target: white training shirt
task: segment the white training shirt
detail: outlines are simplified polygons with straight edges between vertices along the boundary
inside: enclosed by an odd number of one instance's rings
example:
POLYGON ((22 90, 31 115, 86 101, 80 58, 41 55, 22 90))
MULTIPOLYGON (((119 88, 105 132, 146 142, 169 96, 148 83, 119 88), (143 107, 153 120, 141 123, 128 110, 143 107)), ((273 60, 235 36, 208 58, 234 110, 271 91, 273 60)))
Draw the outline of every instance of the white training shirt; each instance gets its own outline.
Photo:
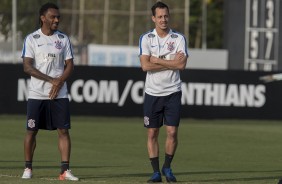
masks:
MULTIPOLYGON (((141 35, 139 43, 140 55, 145 55, 159 57, 168 60, 173 60, 176 53, 179 51, 183 52, 188 57, 188 50, 187 43, 185 37, 181 34, 170 30, 168 35, 163 38, 159 37, 155 29, 142 35, 141 35)), ((146 77, 145 88, 145 92, 150 95, 157 96, 166 96, 173 93, 181 90, 181 82, 180 77, 179 70, 164 70, 162 71, 148 71, 146 77)))
MULTIPOLYGON (((43 73, 51 77, 57 78, 61 76, 64 72, 65 60, 73 59, 72 47, 69 38, 64 34, 58 31, 54 32, 54 34, 50 36, 44 35, 40 28, 34 32, 28 35, 25 39, 23 46, 22 54, 22 58, 26 57, 33 58, 34 62, 33 63, 34 67, 43 73)), ((52 87, 51 83, 41 80, 31 76, 29 87, 29 97, 27 98, 34 99, 49 99, 49 93, 52 87)), ((65 82, 56 98, 68 98, 67 86, 65 82)))

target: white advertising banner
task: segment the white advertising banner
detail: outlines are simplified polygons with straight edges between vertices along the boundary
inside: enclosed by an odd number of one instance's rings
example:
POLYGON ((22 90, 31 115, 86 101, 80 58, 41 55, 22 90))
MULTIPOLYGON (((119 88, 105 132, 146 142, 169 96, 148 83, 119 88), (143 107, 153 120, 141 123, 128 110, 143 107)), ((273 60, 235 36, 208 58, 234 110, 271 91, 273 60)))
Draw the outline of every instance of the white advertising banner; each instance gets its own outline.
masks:
MULTIPOLYGON (((111 66, 116 67, 114 66, 125 67, 141 67, 138 55, 139 55, 139 48, 136 46, 124 46, 118 45, 114 46, 108 45, 104 45, 88 44, 88 66, 111 66)), ((228 70, 228 53, 226 50, 212 49, 207 50, 195 49, 188 49, 189 57, 188 62, 185 68, 194 69, 198 69, 221 70, 228 70)))
POLYGON ((136 67, 140 67, 140 63, 138 55, 139 53, 138 47, 126 46, 115 46, 101 45, 89 44, 88 47, 88 65, 93 66, 117 66, 136 67))

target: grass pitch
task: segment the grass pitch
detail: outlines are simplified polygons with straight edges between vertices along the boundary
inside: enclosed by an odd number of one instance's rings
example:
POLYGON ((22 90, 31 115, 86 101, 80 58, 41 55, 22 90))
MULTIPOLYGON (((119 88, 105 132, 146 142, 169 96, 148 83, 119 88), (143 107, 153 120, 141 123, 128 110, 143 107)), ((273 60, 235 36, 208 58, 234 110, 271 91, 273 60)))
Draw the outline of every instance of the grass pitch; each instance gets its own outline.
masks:
MULTIPOLYGON (((196 184, 275 184, 282 175, 282 122, 276 121, 206 120, 183 119, 180 126, 178 150, 173 161, 172 167, 179 183, 196 184)), ((73 173, 81 179, 78 183, 116 184, 122 183, 129 184, 137 184, 146 183, 152 172, 146 149, 146 130, 143 126, 143 118, 122 118, 88 117, 73 116, 71 133, 72 143, 71 166, 73 173)), ((24 169, 23 140, 25 133, 25 116, 0 115, 0 184, 17 184, 38 183, 42 184, 61 183, 57 179, 60 168, 60 159, 57 144, 57 131, 40 131, 37 137, 37 147, 35 153, 33 167, 33 180, 24 180, 20 178, 24 169)), ((162 127, 159 139, 160 143, 160 162, 163 163, 165 133, 162 127)), ((65 181, 63 183, 74 183, 65 181)))

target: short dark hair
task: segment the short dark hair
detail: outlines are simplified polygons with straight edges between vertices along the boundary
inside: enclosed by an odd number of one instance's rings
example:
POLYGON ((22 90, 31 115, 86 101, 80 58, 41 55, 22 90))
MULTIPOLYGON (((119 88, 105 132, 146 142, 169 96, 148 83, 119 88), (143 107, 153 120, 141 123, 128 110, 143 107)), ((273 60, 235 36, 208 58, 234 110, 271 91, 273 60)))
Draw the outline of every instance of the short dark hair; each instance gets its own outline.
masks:
POLYGON ((41 27, 43 23, 42 22, 40 17, 43 15, 45 15, 49 8, 50 9, 55 9, 59 10, 59 8, 56 4, 48 2, 48 3, 45 4, 41 6, 40 10, 39 11, 39 21, 40 27, 41 27))
POLYGON ((156 12, 156 8, 161 8, 162 9, 167 8, 167 9, 169 13, 169 9, 168 6, 164 3, 160 1, 157 2, 153 5, 151 9, 153 17, 154 15, 155 17, 156 12))

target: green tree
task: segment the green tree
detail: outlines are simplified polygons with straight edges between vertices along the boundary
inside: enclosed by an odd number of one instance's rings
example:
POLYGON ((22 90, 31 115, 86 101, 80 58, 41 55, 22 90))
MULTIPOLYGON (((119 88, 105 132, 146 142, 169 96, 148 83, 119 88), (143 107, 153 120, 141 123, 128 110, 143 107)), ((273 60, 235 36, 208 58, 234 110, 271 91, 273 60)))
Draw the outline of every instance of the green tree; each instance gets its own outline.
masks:
MULTIPOLYGON (((76 40, 83 29, 83 44, 94 43, 99 44, 103 44, 104 10, 105 0, 85 0, 83 24, 80 28, 79 19, 79 0, 17 0, 17 27, 19 35, 23 38, 29 33, 33 31, 39 27, 39 9, 42 4, 47 2, 53 2, 58 4, 60 8, 61 16, 60 30, 66 33, 76 40)), ((109 8, 110 12, 108 21, 108 38, 106 44, 117 45, 127 45, 129 42, 129 23, 130 17, 129 13, 130 9, 130 0, 109 0, 109 8)), ((223 0, 207 0, 207 48, 222 48, 223 38, 223 0)), ((140 35, 154 27, 151 18, 151 7, 155 0, 135 0, 135 11, 133 31, 133 44, 138 45, 140 35)), ((190 11, 189 34, 188 39, 190 48, 201 47, 202 21, 202 0, 190 0, 190 11)), ((171 12, 171 28, 177 31, 184 33, 184 6, 185 0, 162 0, 169 5, 171 12)), ((0 32, 6 39, 11 37, 12 23, 12 0, 0 0, 1 4, 0 9, 0 32)))
MULTIPOLYGON (((21 1, 17 0, 17 29, 19 34, 23 37, 27 36, 26 35, 39 27, 39 9, 42 4, 48 2, 52 2, 57 3, 57 1, 55 0, 33 0, 21 1)), ((0 0, 1 1, 0 12, 0 21, 1 19, 0 28, 0 32, 4 35, 6 39, 11 36, 12 24, 12 0, 0 0)))

